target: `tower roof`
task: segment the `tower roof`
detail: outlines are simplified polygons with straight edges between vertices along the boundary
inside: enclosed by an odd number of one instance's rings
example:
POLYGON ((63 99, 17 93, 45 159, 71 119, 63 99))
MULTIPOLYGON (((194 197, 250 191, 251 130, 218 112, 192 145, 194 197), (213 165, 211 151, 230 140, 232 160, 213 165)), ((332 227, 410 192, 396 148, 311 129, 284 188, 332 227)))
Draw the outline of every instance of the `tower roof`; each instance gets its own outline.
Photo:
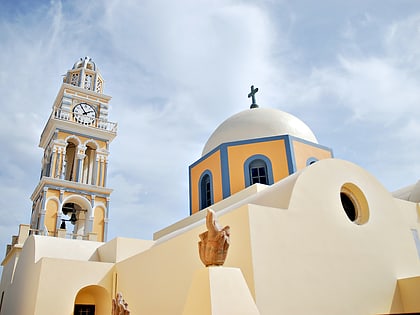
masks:
POLYGON ((226 120, 215 130, 206 143, 202 152, 202 157, 221 144, 228 142, 273 136, 284 135, 291 135, 314 143, 318 143, 314 134, 308 126, 302 121, 296 117, 290 114, 280 110, 267 108, 254 108, 239 112, 226 120))
POLYGON ((63 77, 63 82, 75 86, 91 91, 101 94, 103 93, 103 79, 94 61, 89 57, 84 57, 86 58, 81 58, 74 63, 72 69, 68 70, 67 74, 63 77))
POLYGON ((96 69, 96 65, 94 62, 91 57, 86 56, 84 59, 82 58, 75 62, 72 69, 85 68, 95 71, 98 69, 96 69))

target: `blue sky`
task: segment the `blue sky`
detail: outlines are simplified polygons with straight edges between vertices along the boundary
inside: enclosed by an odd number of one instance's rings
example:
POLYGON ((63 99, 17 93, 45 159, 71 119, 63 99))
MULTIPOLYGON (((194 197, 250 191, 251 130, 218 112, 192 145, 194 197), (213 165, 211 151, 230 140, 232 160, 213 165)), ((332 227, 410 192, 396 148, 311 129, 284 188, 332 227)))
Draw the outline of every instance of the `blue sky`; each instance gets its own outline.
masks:
POLYGON ((29 223, 31 208, 30 196, 38 182, 43 152, 38 146, 39 137, 48 118, 63 75, 80 57, 91 56, 105 79, 105 94, 112 96, 110 118, 119 124, 118 136, 111 145, 108 186, 113 189, 108 239, 121 236, 151 239, 154 232, 188 216, 188 166, 199 158, 205 142, 220 123, 232 115, 249 107, 250 102, 247 96, 251 83, 258 87, 257 101, 260 106, 282 109, 300 118, 311 127, 321 144, 332 148, 336 158, 349 160, 368 170, 390 191, 415 183, 420 175, 420 128, 418 110, 420 103, 420 2, 416 0, 373 1, 226 1, 222 0, 132 1, 24 1, 0 0, 0 104, 2 112, 0 116, 0 196, 0 257, 12 234, 17 234, 19 223, 29 223))

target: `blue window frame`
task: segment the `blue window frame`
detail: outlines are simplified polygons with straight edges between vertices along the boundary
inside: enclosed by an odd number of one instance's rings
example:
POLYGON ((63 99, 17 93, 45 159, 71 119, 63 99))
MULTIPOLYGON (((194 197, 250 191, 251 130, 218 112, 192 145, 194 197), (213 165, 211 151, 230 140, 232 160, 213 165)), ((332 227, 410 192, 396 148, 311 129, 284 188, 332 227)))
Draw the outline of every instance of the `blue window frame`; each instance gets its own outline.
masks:
POLYGON ((308 158, 306 162, 306 166, 308 166, 312 164, 313 164, 318 161, 318 159, 314 157, 309 157, 311 158, 308 158))
POLYGON ((204 209, 208 207, 213 204, 213 198, 212 179, 211 172, 207 170, 201 175, 199 183, 199 191, 200 193, 199 197, 200 203, 200 210, 204 209))
POLYGON ((263 155, 254 155, 247 159, 244 164, 244 168, 245 182, 246 187, 258 183, 269 185, 274 184, 273 175, 271 161, 267 157, 263 155))

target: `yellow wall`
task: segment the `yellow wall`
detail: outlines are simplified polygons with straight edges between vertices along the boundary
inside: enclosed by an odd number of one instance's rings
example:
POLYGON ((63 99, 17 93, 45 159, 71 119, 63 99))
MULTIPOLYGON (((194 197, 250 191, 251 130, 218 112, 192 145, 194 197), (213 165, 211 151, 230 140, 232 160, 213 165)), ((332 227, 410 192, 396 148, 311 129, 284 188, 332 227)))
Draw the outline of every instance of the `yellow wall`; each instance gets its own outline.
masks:
POLYGON ((307 166, 307 160, 310 158, 315 158, 319 160, 330 158, 332 157, 331 151, 315 146, 296 140, 292 140, 292 144, 295 160, 296 171, 301 170, 307 166))
POLYGON ((228 147, 228 153, 230 177, 230 192, 233 194, 245 188, 245 183, 244 164, 247 159, 252 156, 258 154, 264 155, 271 161, 274 181, 275 182, 289 175, 286 151, 285 146, 285 141, 281 139, 267 142, 260 142, 228 147))
POLYGON ((193 167, 190 172, 191 184, 191 205, 192 213, 195 213, 199 211, 199 183, 200 177, 204 171, 208 170, 212 173, 213 194, 214 202, 217 202, 223 199, 222 184, 221 164, 220 151, 217 151, 201 162, 193 167))
MULTIPOLYGON (((116 290, 122 292, 132 314, 181 314, 188 294, 194 272, 205 268, 200 260, 198 252, 198 235, 206 230, 205 223, 201 224, 164 242, 155 245, 145 252, 116 264, 118 281, 116 290)), ((218 218, 218 222, 221 226, 230 225, 232 231, 230 248, 224 267, 240 267, 251 293, 255 297, 251 248, 251 241, 249 233, 248 206, 244 206, 218 218)))
POLYGON ((42 292, 44 294, 39 294, 36 303, 36 312, 24 314, 32 314, 40 315, 49 314, 73 314, 74 303, 78 301, 87 300, 87 296, 83 292, 91 294, 90 298, 94 300, 97 308, 96 314, 111 314, 111 298, 112 278, 112 264, 71 260, 62 260, 50 258, 44 258, 40 261, 41 267, 39 289, 38 293, 42 292), (78 277, 73 274, 74 270, 84 271, 82 277, 78 277), (98 284, 92 287, 92 283, 98 284), (86 290, 86 286, 91 289, 86 290), (79 293, 83 294, 79 297, 79 293))
MULTIPOLYGON (((53 199, 51 199, 47 202, 46 207, 46 211, 44 225, 46 226, 49 233, 53 233, 53 236, 56 231, 57 213, 58 205, 57 201, 53 199)), ((43 229, 43 226, 38 228, 43 229)))
POLYGON ((97 233, 97 240, 99 241, 103 241, 104 239, 104 211, 102 207, 96 207, 94 213, 94 219, 92 232, 95 233, 97 233))
POLYGON ((46 195, 47 199, 53 197, 57 198, 58 199, 60 194, 59 190, 52 189, 48 189, 47 196, 46 195))

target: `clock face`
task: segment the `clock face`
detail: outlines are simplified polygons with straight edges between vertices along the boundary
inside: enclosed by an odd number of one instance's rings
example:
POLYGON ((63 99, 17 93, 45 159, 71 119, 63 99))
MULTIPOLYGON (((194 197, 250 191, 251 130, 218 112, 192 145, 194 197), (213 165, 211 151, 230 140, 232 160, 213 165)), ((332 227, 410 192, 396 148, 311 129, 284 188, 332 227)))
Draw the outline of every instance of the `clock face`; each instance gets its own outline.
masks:
POLYGON ((92 124, 94 121, 96 117, 96 113, 93 107, 90 105, 86 103, 79 103, 73 108, 73 112, 74 118, 77 122, 87 125, 92 124))

